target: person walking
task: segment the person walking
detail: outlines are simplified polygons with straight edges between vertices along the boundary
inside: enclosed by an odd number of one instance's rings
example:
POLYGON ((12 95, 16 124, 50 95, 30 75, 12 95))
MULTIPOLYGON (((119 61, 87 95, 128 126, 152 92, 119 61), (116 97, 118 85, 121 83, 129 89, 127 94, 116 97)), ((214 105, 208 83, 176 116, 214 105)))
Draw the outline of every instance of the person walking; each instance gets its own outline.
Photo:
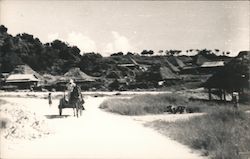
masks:
POLYGON ((234 103, 234 108, 237 110, 239 107, 239 93, 237 92, 233 92, 232 99, 233 105, 234 103))
POLYGON ((50 108, 52 104, 52 97, 50 92, 48 95, 48 100, 50 108))

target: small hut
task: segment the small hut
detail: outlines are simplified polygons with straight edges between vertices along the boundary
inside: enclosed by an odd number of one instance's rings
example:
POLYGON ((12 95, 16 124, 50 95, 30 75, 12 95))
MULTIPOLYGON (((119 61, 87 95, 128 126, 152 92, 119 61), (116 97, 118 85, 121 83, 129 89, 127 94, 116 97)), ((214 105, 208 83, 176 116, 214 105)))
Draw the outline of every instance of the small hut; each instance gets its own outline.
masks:
POLYGON ((18 65, 13 69, 14 70, 9 73, 12 74, 32 74, 36 76, 37 78, 41 80, 42 79, 44 78, 40 75, 40 74, 35 71, 29 66, 25 64, 21 65, 18 65))
POLYGON ((85 81, 92 82, 94 81, 98 78, 90 76, 80 70, 80 68, 74 67, 76 68, 71 68, 69 71, 64 74, 64 78, 66 78, 66 80, 72 79, 76 80, 74 81, 79 83, 82 82, 87 82, 85 81))
POLYGON ((57 90, 65 90, 65 87, 67 83, 68 83, 70 79, 72 79, 76 82, 75 83, 79 85, 82 89, 87 90, 93 87, 97 87, 95 86, 98 85, 98 81, 97 83, 98 78, 97 77, 93 77, 88 75, 80 70, 80 68, 74 67, 76 68, 72 68, 67 72, 65 73, 63 77, 60 77, 57 83, 57 90))

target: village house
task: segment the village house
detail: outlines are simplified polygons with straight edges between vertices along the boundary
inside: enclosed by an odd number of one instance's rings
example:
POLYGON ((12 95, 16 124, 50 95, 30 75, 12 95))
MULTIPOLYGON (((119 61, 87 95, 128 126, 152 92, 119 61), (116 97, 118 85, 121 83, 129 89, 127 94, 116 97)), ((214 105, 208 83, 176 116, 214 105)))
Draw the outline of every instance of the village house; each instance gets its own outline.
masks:
POLYGON ((16 87, 18 89, 32 89, 37 86, 39 81, 41 81, 33 74, 12 74, 6 79, 5 84, 7 87, 10 86, 16 87))
POLYGON ((76 84, 80 86, 83 90, 87 90, 91 89, 95 87, 99 87, 100 83, 99 81, 98 83, 98 79, 97 77, 93 77, 88 75, 80 70, 80 68, 74 67, 76 68, 72 68, 62 76, 58 79, 54 87, 55 87, 56 90, 65 91, 66 89, 66 84, 70 81, 68 80, 73 79, 76 84))
POLYGON ((208 62, 204 62, 198 69, 199 73, 207 74, 211 74, 216 72, 220 70, 225 64, 224 61, 212 61, 208 62))
POLYGON ((42 80, 42 76, 40 75, 35 71, 27 65, 23 64, 25 65, 18 65, 9 73, 2 73, 2 77, 4 77, 2 82, 2 86, 1 89, 9 90, 24 89, 30 89, 32 90, 39 85, 42 80))
POLYGON ((138 69, 144 72, 148 70, 150 68, 148 67, 152 67, 150 65, 140 64, 135 61, 135 60, 130 57, 131 58, 129 58, 131 62, 130 63, 120 64, 116 65, 119 67, 126 67, 133 70, 136 69, 138 69))

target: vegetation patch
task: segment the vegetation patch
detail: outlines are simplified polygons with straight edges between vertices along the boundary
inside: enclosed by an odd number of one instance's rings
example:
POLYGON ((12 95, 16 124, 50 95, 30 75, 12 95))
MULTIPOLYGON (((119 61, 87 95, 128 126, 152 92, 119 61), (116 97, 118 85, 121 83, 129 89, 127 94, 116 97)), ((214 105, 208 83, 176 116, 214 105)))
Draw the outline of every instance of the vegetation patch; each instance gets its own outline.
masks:
POLYGON ((165 135, 169 136, 174 139, 195 149, 201 150, 205 155, 209 155, 214 159, 220 159, 224 158, 229 159, 240 159, 239 152, 245 152, 250 151, 250 118, 249 114, 242 111, 236 111, 231 108, 221 107, 223 108, 218 108, 211 112, 203 116, 194 117, 189 120, 183 121, 170 122, 162 121, 156 121, 148 123, 146 125, 154 128, 165 135))
POLYGON ((123 115, 136 115, 155 114, 159 114, 167 112, 168 108, 168 106, 172 105, 173 106, 185 106, 186 108, 186 112, 190 113, 199 112, 207 112, 211 111, 217 107, 230 106, 225 104, 219 104, 215 102, 195 101, 191 101, 187 98, 178 94, 171 93, 171 94, 167 93, 166 94, 150 95, 143 95, 135 96, 131 98, 112 98, 105 101, 100 105, 100 108, 110 112, 117 113, 123 115))

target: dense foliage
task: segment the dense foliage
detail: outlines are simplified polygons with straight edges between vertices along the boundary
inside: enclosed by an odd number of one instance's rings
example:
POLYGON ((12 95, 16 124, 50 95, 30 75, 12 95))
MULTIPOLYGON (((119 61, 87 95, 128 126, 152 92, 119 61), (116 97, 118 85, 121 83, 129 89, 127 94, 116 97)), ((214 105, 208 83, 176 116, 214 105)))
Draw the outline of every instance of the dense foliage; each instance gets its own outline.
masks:
POLYGON ((1 25, 0 30, 0 55, 1 59, 0 64, 0 70, 4 72, 8 72, 12 70, 16 65, 26 63, 35 70, 41 72, 50 72, 54 74, 58 74, 67 70, 73 66, 79 65, 81 59, 80 50, 75 46, 70 46, 63 42, 58 40, 56 40, 51 43, 42 44, 38 38, 36 38, 29 34, 25 33, 19 34, 14 37, 7 33, 7 28, 1 25))

